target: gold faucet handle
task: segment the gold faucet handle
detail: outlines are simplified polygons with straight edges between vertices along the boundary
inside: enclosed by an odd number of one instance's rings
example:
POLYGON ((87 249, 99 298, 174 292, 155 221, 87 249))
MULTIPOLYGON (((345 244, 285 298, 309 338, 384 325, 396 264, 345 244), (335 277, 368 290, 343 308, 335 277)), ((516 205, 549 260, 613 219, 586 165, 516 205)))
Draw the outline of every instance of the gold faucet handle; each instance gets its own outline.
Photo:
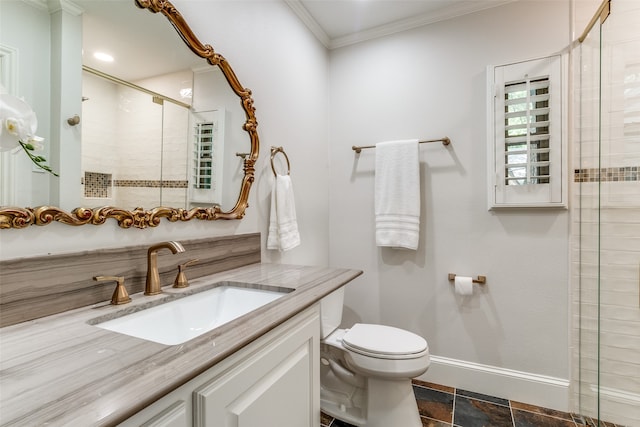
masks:
POLYGON ((92 278, 97 282, 104 281, 116 281, 117 283, 116 289, 115 289, 111 299, 111 304, 116 305, 125 304, 131 301, 131 299, 128 294, 124 285, 125 278, 122 276, 96 276, 92 278))
POLYGON ((173 288, 185 288, 189 286, 188 280, 184 272, 187 267, 196 264, 200 259, 193 259, 178 265, 178 273, 174 282, 173 288))
POLYGON ((199 259, 192 259, 188 261, 180 265, 179 264, 179 268, 182 268, 183 270, 187 267, 198 263, 196 262, 199 262, 199 259))

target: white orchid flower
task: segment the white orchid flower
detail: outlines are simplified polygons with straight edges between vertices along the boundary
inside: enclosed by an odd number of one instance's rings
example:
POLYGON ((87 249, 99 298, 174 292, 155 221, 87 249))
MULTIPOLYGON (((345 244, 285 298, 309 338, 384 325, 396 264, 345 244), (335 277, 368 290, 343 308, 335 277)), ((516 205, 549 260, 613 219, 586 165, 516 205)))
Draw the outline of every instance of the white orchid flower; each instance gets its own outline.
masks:
POLYGON ((45 164, 46 160, 45 157, 33 155, 32 151, 42 149, 44 139, 36 135, 37 127, 37 118, 35 113, 26 102, 14 96, 4 93, 0 93, 0 152, 13 150, 18 147, 21 147, 34 164, 40 168, 51 173, 56 176, 58 176, 50 167, 45 164))
POLYGON ((2 125, 0 128, 0 151, 6 151, 11 150, 19 146, 19 142, 28 143, 29 140, 40 138, 36 136, 37 124, 36 114, 26 102, 18 98, 8 94, 0 94, 0 120, 2 125))
POLYGON ((27 143, 33 147, 35 151, 43 150, 44 148, 44 143, 43 145, 44 138, 37 136, 31 136, 27 141, 27 143))

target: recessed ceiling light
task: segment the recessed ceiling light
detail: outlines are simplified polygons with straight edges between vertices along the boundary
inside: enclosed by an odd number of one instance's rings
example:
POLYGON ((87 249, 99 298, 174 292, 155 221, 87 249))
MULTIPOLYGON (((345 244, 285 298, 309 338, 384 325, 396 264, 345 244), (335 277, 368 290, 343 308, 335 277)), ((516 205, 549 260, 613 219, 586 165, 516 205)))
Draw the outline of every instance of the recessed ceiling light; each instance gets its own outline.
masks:
POLYGON ((94 55, 95 58, 102 61, 107 62, 112 62, 114 61, 114 57, 108 54, 101 52, 95 52, 94 55))

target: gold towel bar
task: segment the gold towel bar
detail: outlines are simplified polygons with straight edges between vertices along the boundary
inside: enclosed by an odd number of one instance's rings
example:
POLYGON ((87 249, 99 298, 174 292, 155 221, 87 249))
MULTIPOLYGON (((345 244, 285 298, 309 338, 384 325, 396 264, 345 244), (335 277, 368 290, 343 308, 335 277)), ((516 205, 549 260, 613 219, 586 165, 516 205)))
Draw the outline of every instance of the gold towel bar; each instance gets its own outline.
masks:
MULTIPOLYGON (((444 137, 444 138, 428 140, 423 140, 419 141, 420 144, 425 143, 439 142, 441 141, 444 146, 450 145, 451 141, 448 137, 444 137)), ((361 146, 357 146, 353 145, 352 148, 356 153, 360 153, 363 149, 371 148, 375 148, 375 145, 361 146)))
MULTIPOLYGON (((477 276, 477 279, 473 279, 472 281, 473 283, 482 284, 486 284, 486 276, 477 276)), ((449 273, 448 276, 448 280, 450 281, 454 281, 456 276, 456 274, 454 273, 449 273)))

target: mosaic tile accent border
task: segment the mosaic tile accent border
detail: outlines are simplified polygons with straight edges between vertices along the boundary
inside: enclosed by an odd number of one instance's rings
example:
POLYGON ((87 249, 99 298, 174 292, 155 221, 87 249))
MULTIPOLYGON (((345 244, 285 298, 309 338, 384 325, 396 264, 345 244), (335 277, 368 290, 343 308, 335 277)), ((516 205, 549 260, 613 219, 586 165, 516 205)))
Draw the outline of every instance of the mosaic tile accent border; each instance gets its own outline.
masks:
POLYGON ((634 181, 640 181, 640 166, 633 166, 629 167, 615 167, 598 169, 596 168, 574 169, 574 182, 604 182, 627 181, 625 182, 634 181))
POLYGON ((184 189, 188 188, 188 181, 184 180, 114 180, 114 186, 119 187, 133 187, 156 188, 173 188, 184 189))
POLYGON ((111 174, 100 173, 96 172, 85 172, 84 177, 84 197, 91 198, 108 198, 111 196, 112 178, 111 174))

